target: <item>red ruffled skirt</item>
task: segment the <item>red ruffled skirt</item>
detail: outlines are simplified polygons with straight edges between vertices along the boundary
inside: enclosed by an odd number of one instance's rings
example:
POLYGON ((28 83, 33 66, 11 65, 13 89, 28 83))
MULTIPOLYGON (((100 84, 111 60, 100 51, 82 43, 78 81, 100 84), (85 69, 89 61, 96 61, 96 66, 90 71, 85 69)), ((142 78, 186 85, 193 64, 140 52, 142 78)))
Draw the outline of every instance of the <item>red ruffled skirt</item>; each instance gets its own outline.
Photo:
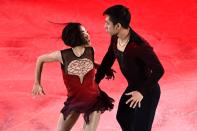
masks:
POLYGON ((95 71, 95 69, 93 69, 87 73, 84 77, 83 79, 83 83, 80 83, 79 77, 75 75, 72 75, 64 73, 64 72, 62 69, 64 82, 67 88, 68 93, 68 97, 66 101, 64 102, 64 106, 61 111, 64 117, 65 120, 71 111, 74 111, 80 113, 84 113, 84 119, 88 124, 89 120, 89 116, 92 112, 96 111, 100 111, 102 113, 107 110, 109 110, 113 109, 114 104, 113 106, 114 99, 113 99, 107 95, 104 91, 102 91, 96 83, 94 79, 95 71))

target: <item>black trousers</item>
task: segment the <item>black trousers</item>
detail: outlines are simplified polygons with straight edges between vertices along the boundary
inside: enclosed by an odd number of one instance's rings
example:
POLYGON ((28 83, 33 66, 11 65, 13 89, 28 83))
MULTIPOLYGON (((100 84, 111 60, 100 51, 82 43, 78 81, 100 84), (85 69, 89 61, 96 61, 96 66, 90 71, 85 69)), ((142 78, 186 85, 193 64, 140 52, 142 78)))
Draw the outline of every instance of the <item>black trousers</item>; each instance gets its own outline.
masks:
POLYGON ((154 118, 156 109, 159 101, 160 95, 160 87, 157 83, 150 92, 146 94, 141 102, 141 108, 136 107, 135 109, 129 107, 129 104, 126 104, 126 101, 131 97, 124 94, 132 91, 132 87, 130 86, 128 86, 124 93, 122 95, 120 100, 116 117, 118 122, 120 125, 122 129, 122 131, 151 131, 152 125, 154 118))

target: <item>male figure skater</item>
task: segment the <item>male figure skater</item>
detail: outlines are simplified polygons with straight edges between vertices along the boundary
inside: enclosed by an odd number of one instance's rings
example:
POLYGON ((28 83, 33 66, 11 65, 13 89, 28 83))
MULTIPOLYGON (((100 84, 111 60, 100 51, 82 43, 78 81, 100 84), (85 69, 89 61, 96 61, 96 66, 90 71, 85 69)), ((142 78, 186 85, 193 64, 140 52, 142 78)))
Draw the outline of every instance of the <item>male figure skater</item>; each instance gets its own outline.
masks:
POLYGON ((116 117, 123 131, 151 131, 153 120, 160 96, 160 87, 158 82, 164 73, 164 70, 158 58, 150 45, 129 26, 131 16, 128 8, 122 5, 115 5, 105 10, 103 14, 106 18, 105 19, 105 26, 106 30, 111 36, 111 41, 108 50, 103 59, 101 65, 97 71, 95 79, 98 85, 105 75, 107 70, 110 69, 116 59, 117 59, 122 73, 127 81, 128 85, 125 90, 120 99, 120 100, 116 117))

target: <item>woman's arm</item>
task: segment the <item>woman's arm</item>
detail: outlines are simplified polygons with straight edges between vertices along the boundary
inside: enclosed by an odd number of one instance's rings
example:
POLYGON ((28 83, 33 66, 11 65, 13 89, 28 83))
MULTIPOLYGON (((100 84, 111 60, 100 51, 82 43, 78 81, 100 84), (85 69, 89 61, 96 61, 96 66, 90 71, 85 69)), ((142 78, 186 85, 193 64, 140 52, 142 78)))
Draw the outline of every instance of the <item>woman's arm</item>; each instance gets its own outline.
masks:
POLYGON ((38 57, 36 64, 35 75, 35 80, 32 92, 34 96, 35 95, 45 94, 41 85, 41 76, 43 65, 44 63, 51 62, 59 61, 59 62, 63 63, 60 51, 57 51, 47 54, 42 55, 38 57))

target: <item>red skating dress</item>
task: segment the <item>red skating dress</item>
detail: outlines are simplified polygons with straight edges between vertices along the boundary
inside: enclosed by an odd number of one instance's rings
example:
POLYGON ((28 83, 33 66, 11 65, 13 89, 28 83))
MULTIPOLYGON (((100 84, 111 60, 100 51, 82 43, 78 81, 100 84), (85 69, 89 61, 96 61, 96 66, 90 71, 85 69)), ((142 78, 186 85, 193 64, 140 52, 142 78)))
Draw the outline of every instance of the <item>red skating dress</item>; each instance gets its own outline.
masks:
POLYGON ((92 47, 85 47, 85 50, 83 54, 79 57, 78 57, 73 53, 72 48, 61 50, 61 52, 63 63, 61 66, 63 77, 64 82, 66 86, 68 94, 67 100, 64 102, 64 106, 62 110, 61 109, 61 114, 62 112, 65 120, 71 111, 79 112, 80 113, 84 113, 84 118, 87 123, 89 122, 89 115, 94 111, 101 111, 102 113, 106 110, 110 110, 113 108, 113 104, 114 100, 108 96, 105 92, 102 91, 96 83, 95 80, 94 56, 94 51, 92 47))

